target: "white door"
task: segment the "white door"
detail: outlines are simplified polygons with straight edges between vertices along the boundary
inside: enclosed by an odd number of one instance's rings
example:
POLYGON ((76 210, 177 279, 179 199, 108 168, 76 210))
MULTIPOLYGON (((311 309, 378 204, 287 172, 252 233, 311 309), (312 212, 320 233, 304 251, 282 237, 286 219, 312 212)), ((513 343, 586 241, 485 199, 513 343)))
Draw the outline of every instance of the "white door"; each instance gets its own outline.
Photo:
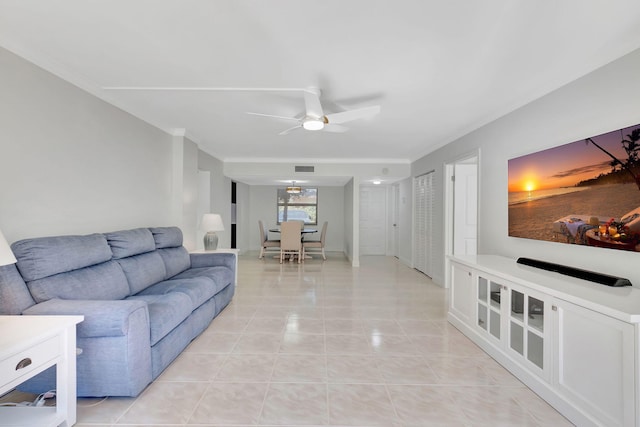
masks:
POLYGON ((400 214, 400 190, 398 184, 394 184, 391 188, 392 205, 391 212, 391 248, 390 253, 392 256, 399 257, 399 232, 400 226, 399 222, 400 214))
POLYGON ((477 254, 477 164, 460 164, 455 164, 454 175, 454 238, 453 253, 457 255, 466 254, 472 255, 477 254))
POLYGON ((386 255, 386 187, 361 187, 360 192, 360 255, 386 255))

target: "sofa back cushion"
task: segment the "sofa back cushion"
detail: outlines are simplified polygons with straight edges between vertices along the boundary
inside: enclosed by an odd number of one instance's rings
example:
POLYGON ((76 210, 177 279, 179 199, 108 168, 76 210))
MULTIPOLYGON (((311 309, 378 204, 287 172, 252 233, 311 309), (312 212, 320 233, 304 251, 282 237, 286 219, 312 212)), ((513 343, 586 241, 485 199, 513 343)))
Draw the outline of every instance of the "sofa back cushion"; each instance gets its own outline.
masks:
POLYGON ((154 239, 157 250, 161 257, 165 265, 166 272, 165 279, 172 277, 186 270, 191 267, 190 257, 187 251, 183 246, 183 236, 179 227, 156 227, 150 229, 154 239))
POLYGON ((164 279, 170 278, 190 268, 191 265, 189 253, 182 245, 181 247, 158 249, 157 251, 161 256, 165 266, 166 272, 164 279))
POLYGON ((154 251, 156 248, 154 238, 149 229, 143 228, 139 228, 137 229, 127 230, 105 233, 105 236, 113 254, 113 259, 119 259, 141 254, 154 251))
POLYGON ((17 259, 17 267, 35 302, 42 302, 53 298, 70 299, 121 299, 127 296, 129 292, 128 284, 122 270, 116 262, 111 260, 112 253, 104 234, 93 234, 84 236, 66 236, 46 237, 22 240, 12 244, 12 249, 17 259))
POLYGON ((164 263, 160 256, 156 251, 156 244, 153 235, 149 229, 145 228, 138 228, 138 229, 118 231, 105 234, 112 251, 115 259, 121 267, 127 279, 129 286, 129 295, 134 295, 151 285, 163 280, 166 275, 166 271, 164 263))
POLYGON ((116 260, 120 265, 127 279, 129 286, 129 295, 134 295, 150 286, 163 280, 166 275, 166 271, 164 263, 159 253, 155 251, 147 253, 116 260))
POLYGON ((101 233, 82 236, 63 236, 45 237, 21 240, 13 243, 11 247, 17 260, 17 267, 25 281, 28 282, 108 261, 112 259, 112 253, 105 237, 101 233))
POLYGON ((41 302, 56 298, 70 300, 114 300, 126 298, 130 292, 126 277, 116 261, 107 262, 36 280, 27 283, 33 297, 37 302, 41 302))
POLYGON ((183 235, 181 229, 177 227, 154 227, 149 229, 153 236, 155 243, 156 249, 167 248, 181 247, 183 244, 183 235))

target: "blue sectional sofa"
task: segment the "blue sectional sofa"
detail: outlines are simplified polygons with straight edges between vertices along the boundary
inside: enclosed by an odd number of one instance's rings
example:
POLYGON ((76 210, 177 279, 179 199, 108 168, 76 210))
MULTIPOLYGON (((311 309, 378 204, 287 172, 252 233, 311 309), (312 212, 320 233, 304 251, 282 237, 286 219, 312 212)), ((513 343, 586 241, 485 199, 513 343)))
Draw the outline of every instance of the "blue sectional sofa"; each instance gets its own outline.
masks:
MULTIPOLYGON (((231 300, 235 291, 236 271, 235 253, 207 253, 189 254, 183 246, 182 231, 176 227, 156 228, 143 228, 99 234, 34 238, 18 241, 11 245, 18 264, 0 267, 0 314, 29 315, 82 314, 85 320, 77 326, 77 346, 81 351, 77 358, 77 396, 136 396, 171 363, 190 342, 201 333, 231 300)), ((20 389, 39 393, 55 388, 55 371, 50 369, 24 384, 20 389)))

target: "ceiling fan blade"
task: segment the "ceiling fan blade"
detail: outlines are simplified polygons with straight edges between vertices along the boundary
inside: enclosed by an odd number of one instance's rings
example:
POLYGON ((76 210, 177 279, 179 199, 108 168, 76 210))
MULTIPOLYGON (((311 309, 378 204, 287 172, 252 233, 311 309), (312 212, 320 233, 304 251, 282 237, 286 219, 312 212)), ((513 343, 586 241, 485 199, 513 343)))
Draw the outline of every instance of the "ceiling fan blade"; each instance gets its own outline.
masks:
POLYGON ((288 117, 275 115, 259 113, 251 112, 246 112, 246 114, 260 116, 274 118, 282 119, 287 120, 292 120, 299 121, 299 119, 294 117, 288 117))
POLYGON ((287 129, 279 133, 279 135, 285 135, 297 129, 303 128, 302 127, 302 125, 297 125, 297 126, 287 129))
POLYGON ((372 106, 363 108, 346 111, 337 113, 329 114, 326 116, 328 123, 333 124, 338 124, 372 116, 379 113, 381 109, 380 106, 372 106))
POLYGON ((319 90, 304 90, 304 97, 307 117, 308 116, 315 118, 322 118, 324 115, 320 101, 319 97, 320 93, 319 90))
POLYGON ((349 130, 347 127, 338 124, 334 124, 328 123, 323 129, 323 131, 334 133, 343 133, 349 130))

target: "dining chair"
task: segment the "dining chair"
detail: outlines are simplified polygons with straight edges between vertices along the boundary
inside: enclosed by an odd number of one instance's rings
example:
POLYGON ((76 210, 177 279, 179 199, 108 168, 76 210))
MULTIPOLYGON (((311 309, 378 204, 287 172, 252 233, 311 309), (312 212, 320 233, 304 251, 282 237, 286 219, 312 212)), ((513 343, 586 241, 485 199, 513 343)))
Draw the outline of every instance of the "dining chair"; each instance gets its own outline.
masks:
POLYGON ((280 240, 268 240, 268 233, 265 229, 261 220, 258 220, 259 226, 261 245, 259 259, 262 259, 266 251, 271 248, 280 250, 280 240))
POLYGON ((281 223, 280 259, 281 264, 288 253, 290 256, 297 255, 298 263, 300 263, 303 257, 303 251, 301 239, 301 232, 302 228, 300 221, 287 221, 281 223))
POLYGON ((319 241, 312 240, 308 241, 307 240, 303 241, 303 252, 306 253, 310 249, 315 250, 317 249, 321 251, 322 256, 324 260, 326 260, 325 251, 325 242, 326 232, 329 222, 325 221, 322 227, 320 239, 319 241))

